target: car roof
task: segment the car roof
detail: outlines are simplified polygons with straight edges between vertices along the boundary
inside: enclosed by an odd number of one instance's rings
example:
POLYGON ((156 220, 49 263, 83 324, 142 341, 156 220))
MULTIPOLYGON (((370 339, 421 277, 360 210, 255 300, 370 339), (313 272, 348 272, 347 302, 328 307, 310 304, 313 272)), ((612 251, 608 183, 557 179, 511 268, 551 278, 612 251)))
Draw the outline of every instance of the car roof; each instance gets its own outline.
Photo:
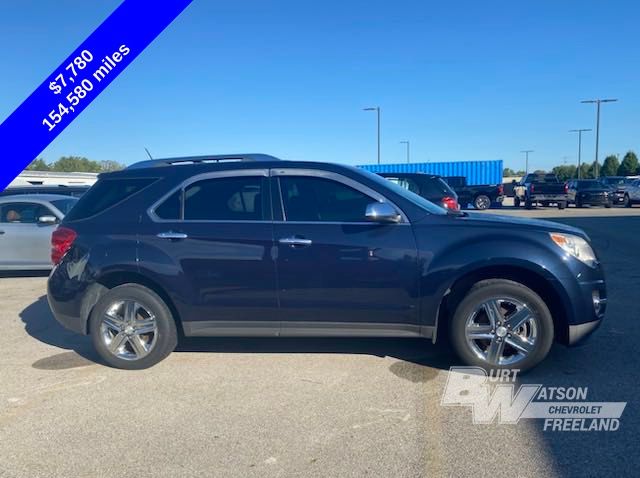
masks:
POLYGON ((0 202, 50 202, 55 200, 70 199, 75 200, 79 199, 68 195, 56 194, 17 194, 15 195, 8 195, 0 197, 0 202))
POLYGON ((281 161, 277 157, 261 153, 233 153, 231 154, 221 154, 164 158, 147 160, 135 163, 127 167, 127 169, 137 169, 153 167, 164 167, 188 164, 224 164, 242 162, 264 162, 281 161))
POLYGON ((347 170, 364 174, 368 171, 349 165, 326 162, 319 162, 292 160, 280 160, 276 158, 274 160, 266 159, 255 161, 207 161, 187 162, 180 164, 156 164, 157 160, 141 162, 122 170, 99 174, 99 179, 118 179, 148 177, 162 177, 178 175, 182 177, 187 177, 202 173, 251 169, 315 169, 338 172, 347 170))
POLYGON ((441 176, 436 174, 429 173, 419 171, 415 172, 386 172, 376 173, 384 177, 389 176, 417 176, 431 178, 441 178, 441 176))

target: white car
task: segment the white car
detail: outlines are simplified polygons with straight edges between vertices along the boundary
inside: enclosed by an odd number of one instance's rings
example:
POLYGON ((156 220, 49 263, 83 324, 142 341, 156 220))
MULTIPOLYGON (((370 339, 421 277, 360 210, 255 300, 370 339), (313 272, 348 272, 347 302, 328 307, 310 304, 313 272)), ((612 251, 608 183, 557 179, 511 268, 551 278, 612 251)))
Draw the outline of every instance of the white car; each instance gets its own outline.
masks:
POLYGON ((64 195, 42 194, 22 194, 24 195, 4 196, 0 198, 0 270, 43 270, 52 269, 51 256, 51 235, 56 226, 64 216, 77 202, 77 198, 64 195))

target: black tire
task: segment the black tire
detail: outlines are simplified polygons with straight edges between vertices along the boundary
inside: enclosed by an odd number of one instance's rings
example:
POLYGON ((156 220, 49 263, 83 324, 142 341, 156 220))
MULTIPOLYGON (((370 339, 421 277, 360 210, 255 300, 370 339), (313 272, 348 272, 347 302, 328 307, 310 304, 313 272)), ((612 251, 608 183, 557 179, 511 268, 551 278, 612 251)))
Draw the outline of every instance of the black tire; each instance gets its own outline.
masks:
MULTIPOLYGON (((176 323, 168 306, 155 292, 141 285, 131 283, 115 287, 103 295, 92 310, 89 322, 89 331, 94 346, 101 359, 110 366, 122 369, 132 370, 149 368, 167 357, 175 348, 177 344, 177 332, 176 323), (154 315, 156 331, 145 336, 153 339, 153 344, 147 354, 138 359, 131 359, 121 358, 110 351, 105 342, 101 328, 105 314, 110 307, 121 301, 133 301, 154 315)), ((131 348, 131 343, 127 341, 123 346, 131 348)))
POLYGON ((624 196, 624 206, 628 208, 632 207, 632 203, 628 194, 624 196))
POLYGON ((525 208, 529 210, 533 208, 533 202, 527 199, 525 201, 525 208))
POLYGON ((554 340, 554 323, 550 311, 541 297, 532 290, 521 284, 513 281, 501 279, 492 279, 479 282, 475 284, 458 305, 450 323, 450 339, 455 351, 465 364, 490 369, 514 368, 523 371, 530 369, 539 363, 547 356, 554 340), (467 319, 486 301, 497 298, 504 299, 513 299, 527 305, 533 316, 537 329, 537 338, 529 354, 513 364, 491 364, 477 355, 467 341, 466 336, 467 319))
POLYGON ((611 203, 613 202, 609 202, 605 204, 605 208, 611 208, 613 204, 611 203))
POLYGON ((583 200, 578 199, 577 197, 575 201, 575 205, 577 208, 581 208, 584 207, 582 201, 583 200))
POLYGON ((515 197, 514 200, 514 206, 516 207, 520 207, 520 205, 521 201, 519 197, 515 197))
POLYGON ((561 201, 557 203, 557 206, 560 211, 561 210, 565 209, 567 206, 567 202, 563 201, 561 201))
POLYGON ((491 205, 491 201, 490 197, 484 194, 479 194, 479 195, 475 197, 473 202, 474 208, 480 210, 484 210, 488 209, 491 205))

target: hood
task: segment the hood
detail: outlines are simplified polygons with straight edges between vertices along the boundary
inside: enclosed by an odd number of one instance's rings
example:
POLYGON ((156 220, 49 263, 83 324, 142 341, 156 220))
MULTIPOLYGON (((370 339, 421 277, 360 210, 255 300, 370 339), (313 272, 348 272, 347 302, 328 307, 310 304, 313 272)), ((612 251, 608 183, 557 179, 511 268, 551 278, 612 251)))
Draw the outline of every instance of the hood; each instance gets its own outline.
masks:
POLYGON ((606 192, 612 192, 612 189, 608 188, 588 188, 590 189, 586 189, 578 190, 577 193, 580 194, 593 194, 591 193, 600 194, 606 192))
POLYGON ((509 228, 530 229, 545 232, 562 232, 577 235, 584 238, 588 237, 585 232, 580 229, 557 222, 544 220, 492 214, 479 213, 469 212, 468 214, 455 217, 455 220, 463 221, 467 225, 474 225, 486 227, 509 228))

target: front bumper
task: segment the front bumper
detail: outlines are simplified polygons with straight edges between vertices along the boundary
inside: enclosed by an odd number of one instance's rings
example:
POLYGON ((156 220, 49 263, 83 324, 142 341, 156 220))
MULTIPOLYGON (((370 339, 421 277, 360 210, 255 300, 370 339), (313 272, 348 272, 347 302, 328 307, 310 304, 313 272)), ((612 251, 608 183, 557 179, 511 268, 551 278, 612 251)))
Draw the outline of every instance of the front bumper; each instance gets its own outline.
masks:
POLYGON ((604 205, 612 203, 613 199, 613 195, 608 195, 606 196, 597 194, 593 195, 585 194, 587 195, 581 195, 577 197, 583 204, 594 205, 604 205))
POLYGON ((569 326, 569 334, 568 341, 569 345, 575 345, 581 342, 594 332, 601 324, 602 318, 594 321, 569 326))
POLYGON ((625 193, 623 192, 615 192, 612 196, 613 203, 616 204, 623 204, 624 202, 625 193))

